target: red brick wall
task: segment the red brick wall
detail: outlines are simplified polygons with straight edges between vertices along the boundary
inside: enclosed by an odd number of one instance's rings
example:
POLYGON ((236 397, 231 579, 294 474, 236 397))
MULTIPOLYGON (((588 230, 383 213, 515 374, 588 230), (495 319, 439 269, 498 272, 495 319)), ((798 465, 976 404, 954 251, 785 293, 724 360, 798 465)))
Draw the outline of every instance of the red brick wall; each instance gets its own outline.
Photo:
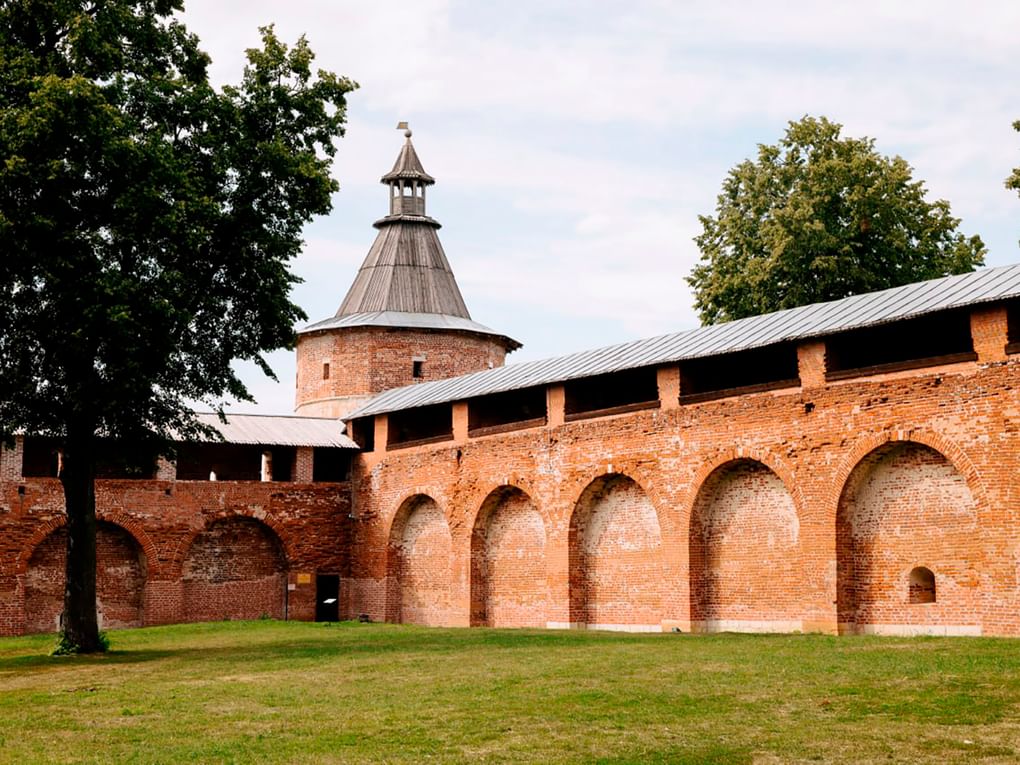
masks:
POLYGON ((596 480, 584 491, 572 515, 570 533, 570 575, 571 623, 599 628, 631 627, 659 627, 662 619, 662 550, 660 529, 655 509, 642 489, 635 481, 624 475, 610 475, 596 480))
POLYGON ((450 624, 451 546, 450 530, 443 514, 434 500, 426 496, 417 496, 406 502, 394 526, 389 548, 389 567, 392 595, 390 620, 405 623, 442 626, 450 624))
POLYGON ((182 568, 184 619, 190 622, 218 620, 233 618, 254 619, 261 617, 284 618, 287 565, 281 544, 272 530, 257 520, 245 516, 216 520, 195 538, 186 554, 182 568))
POLYGON ((699 491, 691 519, 690 544, 691 618, 696 627, 707 631, 728 630, 755 631, 793 631, 802 629, 804 573, 800 552, 800 525, 794 500, 781 479, 766 466, 753 460, 736 460, 720 467, 709 476, 699 491))
MULTIPOLYGON (((412 493, 431 496, 450 534, 448 600, 444 592, 442 615, 417 613, 420 622, 465 624, 479 620, 477 529, 493 490, 512 485, 528 496, 545 527, 546 617, 548 625, 593 624, 693 628, 715 627, 836 631, 840 622, 867 631, 1020 634, 1020 414, 1020 355, 1004 356, 1005 326, 1002 309, 977 311, 972 319, 980 360, 825 382, 823 345, 813 341, 801 347, 803 386, 683 405, 664 399, 662 408, 565 423, 554 406, 547 426, 475 438, 461 432, 449 442, 384 451, 384 438, 357 462, 354 487, 359 515, 351 580, 352 609, 379 619, 400 614, 387 587, 387 551, 398 509, 412 493), (926 566, 936 574, 937 603, 909 604, 908 576, 914 566, 926 566), (605 475, 627 476, 629 490, 598 485, 605 475), (588 531, 596 517, 606 517, 603 536, 588 531), (617 490, 632 510, 613 510, 617 490), (851 619, 846 594, 859 591, 851 619)), ((376 432, 385 436, 385 417, 376 432)))
POLYGON ((964 476, 943 456, 927 446, 899 443, 878 448, 858 464, 845 487, 837 518, 838 594, 839 619, 842 631, 875 631, 873 625, 900 626, 896 631, 904 632, 918 626, 979 627, 981 623, 980 589, 982 565, 978 509, 964 476), (909 574, 916 566, 930 569, 936 576, 936 603, 910 604, 909 574))
MULTIPOLYGON (((96 549, 97 555, 97 603, 101 630, 142 626, 143 622, 143 605, 146 570, 145 556, 131 535, 123 529, 111 523, 99 523, 97 531, 96 549)), ((35 549, 29 560, 25 578, 25 620, 27 632, 51 632, 58 630, 60 614, 63 610, 64 582, 67 542, 66 531, 62 528, 51 533, 35 549)))
MULTIPOLYGON (((341 574, 343 610, 348 611, 350 485, 242 482, 98 480, 97 484, 97 511, 101 520, 99 594, 107 627, 139 622, 146 625, 180 622, 188 618, 249 618, 268 613, 281 616, 280 601, 287 586, 287 614, 290 619, 313 620, 315 611, 315 572, 341 574), (265 538, 278 537, 284 575, 275 572, 276 582, 270 585, 257 568, 252 576, 264 585, 256 599, 251 590, 251 577, 207 584, 209 609, 204 611, 194 604, 204 601, 196 586, 202 575, 193 564, 187 585, 190 607, 186 605, 184 564, 200 550, 216 550, 215 577, 222 578, 225 565, 243 572, 244 554, 235 550, 265 549, 265 538), (139 554, 140 578, 126 565, 128 538, 139 554), (137 610, 132 595, 119 594, 111 599, 111 592, 137 593, 140 587, 141 599, 137 610), (224 541, 231 537, 221 529, 237 531, 234 547, 224 541), (207 544, 215 535, 225 543, 221 546, 207 544), (252 529, 259 529, 262 536, 244 537, 252 529)), ((52 533, 64 525, 63 496, 60 483, 55 478, 0 482, 0 635, 53 629, 59 611, 63 582, 60 533, 52 533)))
POLYGON ((451 377, 503 365, 506 349, 496 337, 452 331, 371 327, 355 327, 301 335, 298 339, 297 351, 296 412, 308 415, 340 417, 374 394, 386 390, 412 384, 451 377), (422 377, 417 379, 412 376, 412 363, 415 358, 423 358, 422 377), (329 379, 323 379, 323 366, 330 363, 329 379))
POLYGON ((528 496, 518 489, 510 487, 495 490, 487 499, 475 523, 471 554, 472 624, 493 627, 546 627, 548 594, 545 550, 546 536, 543 519, 528 496))

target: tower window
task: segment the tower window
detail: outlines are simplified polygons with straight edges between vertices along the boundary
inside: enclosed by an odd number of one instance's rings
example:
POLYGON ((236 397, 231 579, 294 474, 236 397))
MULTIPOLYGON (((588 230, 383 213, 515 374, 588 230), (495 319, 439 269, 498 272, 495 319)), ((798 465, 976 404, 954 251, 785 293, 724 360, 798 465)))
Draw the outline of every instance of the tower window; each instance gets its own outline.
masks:
POLYGON ((322 379, 327 381, 330 377, 330 363, 323 363, 323 368, 322 379))
POLYGON ((423 378, 423 367, 424 361, 415 359, 412 363, 412 374, 413 378, 418 379, 423 378))
POLYGON ((932 603, 936 602, 936 586, 934 574, 931 570, 925 567, 916 567, 909 573, 909 603, 916 604, 932 603))

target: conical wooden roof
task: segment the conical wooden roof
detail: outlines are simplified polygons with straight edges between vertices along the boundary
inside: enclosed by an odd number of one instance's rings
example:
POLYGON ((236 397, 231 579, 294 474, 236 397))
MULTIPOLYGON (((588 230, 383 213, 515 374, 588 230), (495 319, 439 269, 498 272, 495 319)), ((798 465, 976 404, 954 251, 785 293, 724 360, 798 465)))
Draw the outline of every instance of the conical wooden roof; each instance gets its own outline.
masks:
POLYGON ((434 183, 434 179, 425 172, 410 140, 410 131, 406 131, 407 138, 392 172, 383 177, 382 182, 390 185, 390 214, 374 223, 378 234, 335 316, 305 327, 301 332, 310 332, 358 326, 378 326, 461 331, 497 337, 509 352, 522 346, 519 342, 472 320, 438 236, 439 223, 425 214, 425 198, 423 186, 434 183))
POLYGON ((381 182, 386 183, 403 179, 417 180, 426 185, 435 184, 435 179, 425 171, 411 141, 411 130, 405 131, 406 141, 391 171, 382 177, 381 182))
POLYGON ((464 318, 471 318, 437 234, 437 224, 429 218, 403 215, 383 219, 376 224, 380 230, 336 316, 385 311, 439 314, 464 318))

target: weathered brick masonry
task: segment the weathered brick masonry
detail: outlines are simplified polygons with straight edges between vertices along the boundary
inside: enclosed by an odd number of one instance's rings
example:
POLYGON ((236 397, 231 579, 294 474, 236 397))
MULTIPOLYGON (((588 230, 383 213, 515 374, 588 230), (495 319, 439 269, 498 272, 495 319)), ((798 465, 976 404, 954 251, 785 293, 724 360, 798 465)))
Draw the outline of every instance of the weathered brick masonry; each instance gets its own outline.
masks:
MULTIPOLYGON (((104 627, 111 628, 213 619, 273 617, 311 620, 315 614, 315 574, 323 573, 347 575, 350 494, 349 483, 282 483, 251 481, 192 481, 102 480, 97 482, 98 540, 98 601, 104 627)), ((55 630, 62 610, 64 543, 63 495, 58 479, 25 478, 0 482, 0 635, 55 630)))
POLYGON ((452 439, 387 449, 387 415, 376 415, 374 451, 363 454, 356 467, 350 613, 366 612, 374 618, 429 624, 707 630, 1020 634, 1020 495, 1020 357, 1008 355, 1007 310, 996 307, 973 309, 970 327, 977 359, 826 380, 826 343, 808 340, 798 346, 799 385, 682 404, 676 366, 658 369, 659 401, 635 411, 584 418, 564 417, 562 385, 547 386, 547 422, 491 435, 468 436, 466 403, 453 404, 452 439), (910 578, 918 568, 934 572, 935 602, 911 602, 910 578))
MULTIPOLYGON (((100 610, 105 627, 266 616, 296 619, 356 617, 431 625, 669 630, 796 631, 1018 635, 1020 627, 1020 267, 1006 267, 650 340, 500 369, 505 355, 520 344, 471 320, 424 204, 433 180, 421 166, 408 133, 394 169, 385 176, 390 212, 338 313, 299 332, 296 403, 301 415, 351 416, 346 440, 337 421, 285 418, 236 423, 227 446, 204 444, 178 463, 179 475, 163 461, 152 480, 100 480, 97 489, 100 610), (342 477, 355 440, 360 446, 349 483, 342 477)), ((48 456, 19 440, 14 449, 0 449, 0 635, 55 629, 60 616, 64 550, 62 492, 56 479, 24 477, 46 467, 48 456)))

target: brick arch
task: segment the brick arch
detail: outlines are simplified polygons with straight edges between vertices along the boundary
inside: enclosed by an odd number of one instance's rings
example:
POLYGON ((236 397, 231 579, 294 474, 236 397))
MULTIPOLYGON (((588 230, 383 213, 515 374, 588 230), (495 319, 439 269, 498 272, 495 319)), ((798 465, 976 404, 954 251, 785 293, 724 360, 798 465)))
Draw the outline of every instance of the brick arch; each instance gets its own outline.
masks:
MULTIPOLYGON (((125 525, 123 515, 118 513, 97 513, 96 546, 96 590, 98 611, 101 629, 114 629, 143 626, 146 583, 151 575, 150 561, 154 560, 154 547, 143 531, 141 541, 137 524, 131 521, 125 525)), ((64 577, 66 562, 66 518, 56 518, 39 525, 18 559, 18 575, 22 583, 20 599, 26 633, 55 631, 64 603, 64 577)))
POLYGON ((802 630, 805 615, 804 602, 809 588, 801 532, 803 498, 797 494, 790 471, 766 452, 754 450, 732 450, 713 459, 699 473, 688 512, 688 530, 690 611, 693 628, 705 631, 788 632, 802 630), (785 477, 759 457, 763 457, 785 473, 785 477))
POLYGON ((473 533, 486 502, 495 494, 503 490, 511 489, 521 492, 529 497, 541 517, 546 529, 549 529, 555 520, 547 506, 539 504, 536 499, 541 493, 535 482, 528 478, 514 475, 497 484, 486 484, 484 488, 476 489, 466 496, 463 502, 466 512, 464 525, 469 533, 473 533))
POLYGON ((182 575, 183 564, 196 538, 207 531, 211 525, 223 520, 236 517, 244 517, 260 522, 273 532, 281 546, 288 566, 295 560, 295 545, 292 535, 285 525, 270 513, 263 513, 247 507, 238 507, 199 516, 202 524, 188 528, 185 536, 179 541, 166 565, 169 573, 179 579, 182 575))
POLYGON ((601 474, 588 484, 577 499, 569 520, 568 545, 569 606, 571 623, 596 628, 632 630, 660 630, 665 608, 665 583, 668 568, 664 553, 659 512, 641 484, 625 473, 614 472, 601 474))
POLYGON ((680 503, 681 515, 679 521, 682 526, 689 529, 695 504, 704 485, 715 472, 728 464, 744 460, 749 460, 761 464, 779 477, 794 501, 800 521, 805 522, 811 520, 811 513, 794 470, 788 462, 768 449, 754 447, 733 447, 714 453, 699 466, 688 486, 680 503))
MULTIPOLYGON (((640 462, 632 460, 615 461, 611 462, 612 471, 607 471, 605 465, 589 468, 583 472, 574 475, 558 487, 564 507, 571 517, 583 495, 596 481, 611 475, 617 475, 625 477, 637 484, 650 501, 655 511, 663 539, 675 539, 679 528, 676 523, 675 514, 666 510, 676 505, 674 499, 658 489, 660 474, 658 468, 649 467, 646 462, 640 462)), ((554 519, 550 510, 549 518, 551 523, 554 519)))
POLYGON ((286 589, 291 553, 271 516, 249 511, 227 511, 204 517, 202 526, 191 533, 180 564, 185 621, 192 622, 226 619, 256 619, 267 615, 273 618, 286 618, 286 589), (198 560, 189 577, 188 562, 198 555, 198 560))
MULTIPOLYGON (((109 512, 97 512, 97 521, 110 523, 123 529, 130 535, 146 557, 147 572, 150 577, 161 570, 157 551, 153 542, 142 526, 128 515, 117 511, 109 512)), ((27 541, 18 557, 15 574, 20 576, 25 574, 30 560, 35 550, 50 534, 65 527, 67 521, 63 518, 54 518, 39 524, 27 541)))
POLYGON ((923 431, 890 431, 863 437, 839 467, 836 503, 832 510, 836 546, 838 619, 840 632, 880 632, 903 634, 958 632, 974 633, 981 632, 981 596, 978 571, 982 569, 983 512, 988 508, 979 476, 964 452, 942 435, 923 431), (934 571, 939 595, 936 603, 911 603, 910 598, 910 572, 920 566, 934 571))
POLYGON ((826 503, 827 517, 835 521, 849 478, 858 465, 873 452, 889 443, 900 442, 915 442, 928 447, 944 456, 964 478, 979 507, 979 512, 984 513, 990 507, 985 489, 977 468, 964 450, 957 444, 943 434, 922 429, 883 431, 861 436, 842 460, 833 478, 834 494, 826 503))
POLYGON ((453 542, 448 515, 432 495, 422 492, 416 492, 407 496, 399 505, 393 516, 387 537, 386 560, 386 620, 391 622, 433 625, 453 624, 451 604, 453 542))
POLYGON ((548 520, 537 507, 531 494, 516 486, 504 484, 490 491, 474 514, 470 550, 471 625, 497 627, 545 627, 547 623, 548 591, 546 555, 548 520))

